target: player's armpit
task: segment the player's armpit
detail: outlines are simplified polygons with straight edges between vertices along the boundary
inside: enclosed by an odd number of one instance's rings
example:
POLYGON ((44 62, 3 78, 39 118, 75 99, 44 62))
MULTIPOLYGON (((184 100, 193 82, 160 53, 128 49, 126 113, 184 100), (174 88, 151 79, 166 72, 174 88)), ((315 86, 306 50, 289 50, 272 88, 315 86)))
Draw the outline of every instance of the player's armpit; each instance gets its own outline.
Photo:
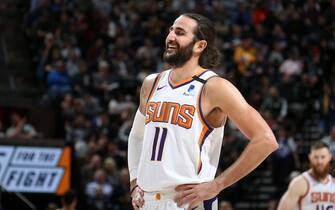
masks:
POLYGON ((308 191, 308 184, 307 182, 302 175, 300 175, 292 180, 289 185, 288 189, 283 196, 280 201, 277 210, 292 210, 297 206, 298 206, 299 199, 306 195, 308 191))

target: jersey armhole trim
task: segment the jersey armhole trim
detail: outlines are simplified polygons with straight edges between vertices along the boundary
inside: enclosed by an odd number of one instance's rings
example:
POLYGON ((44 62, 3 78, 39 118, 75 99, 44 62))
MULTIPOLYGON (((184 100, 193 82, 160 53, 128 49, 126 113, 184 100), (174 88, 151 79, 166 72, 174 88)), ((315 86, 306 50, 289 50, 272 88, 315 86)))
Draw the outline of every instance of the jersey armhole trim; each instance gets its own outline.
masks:
POLYGON ((150 102, 149 101, 153 95, 159 82, 160 77, 162 73, 159 73, 155 79, 150 91, 150 92, 147 98, 146 102, 150 102))
POLYGON ((308 194, 310 190, 310 186, 308 181, 306 177, 303 175, 302 176, 304 180, 305 180, 307 185, 307 189, 305 193, 305 195, 304 193, 301 197, 300 195, 299 202, 299 210, 302 210, 302 201, 308 194))
POLYGON ((197 170, 197 174, 198 176, 202 168, 202 164, 201 155, 203 145, 205 141, 210 134, 213 130, 210 130, 206 127, 208 126, 203 125, 202 131, 199 138, 197 144, 198 142, 199 150, 198 164, 197 170))
MULTIPOLYGON (((204 83, 201 88, 198 95, 197 101, 197 105, 198 109, 197 108, 198 115, 202 124, 208 128, 208 130, 212 131, 214 128, 211 126, 209 124, 206 120, 203 114, 201 104, 203 90, 205 86, 206 83, 204 83)), ((218 75, 214 75, 206 79, 206 82, 210 79, 214 77, 219 77, 218 75)))

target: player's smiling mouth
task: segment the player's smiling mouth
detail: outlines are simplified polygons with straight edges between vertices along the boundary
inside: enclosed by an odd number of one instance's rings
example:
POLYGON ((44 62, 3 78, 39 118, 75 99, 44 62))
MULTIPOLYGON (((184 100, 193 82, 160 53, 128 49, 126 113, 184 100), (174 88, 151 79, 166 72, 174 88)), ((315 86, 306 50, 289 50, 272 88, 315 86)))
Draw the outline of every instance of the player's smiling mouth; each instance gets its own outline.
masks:
POLYGON ((177 44, 168 43, 166 47, 166 49, 170 51, 171 50, 177 50, 179 47, 179 45, 177 44))

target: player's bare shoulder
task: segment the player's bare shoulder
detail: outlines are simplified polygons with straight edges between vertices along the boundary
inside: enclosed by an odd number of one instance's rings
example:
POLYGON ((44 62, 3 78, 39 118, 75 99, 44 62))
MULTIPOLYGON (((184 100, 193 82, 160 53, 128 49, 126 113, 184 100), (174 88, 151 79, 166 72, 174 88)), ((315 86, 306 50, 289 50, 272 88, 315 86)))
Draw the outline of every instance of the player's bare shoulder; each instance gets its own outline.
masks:
POLYGON ((294 207, 298 205, 299 199, 300 199, 307 195, 307 194, 309 190, 308 183, 304 176, 301 174, 292 179, 289 185, 288 189, 282 197, 280 201, 278 206, 278 210, 281 210, 294 209, 294 207))
POLYGON ((289 185, 288 190, 295 194, 299 196, 303 196, 308 192, 309 188, 309 184, 306 178, 301 174, 296 177, 292 179, 289 185))
POLYGON ((141 89, 141 97, 142 95, 144 96, 148 96, 154 83, 156 78, 157 78, 158 74, 159 73, 153 73, 155 74, 151 74, 145 77, 145 79, 143 81, 141 89))
POLYGON ((232 83, 226 79, 219 76, 214 76, 210 78, 209 78, 207 82, 206 81, 205 89, 209 91, 219 90, 218 89, 219 87, 221 92, 221 88, 231 88, 231 86, 234 87, 232 83))
POLYGON ((140 99, 140 107, 139 107, 141 112, 144 113, 145 108, 146 104, 146 101, 148 97, 156 79, 159 74, 158 73, 154 73, 154 74, 147 75, 143 81, 141 88, 140 99))
POLYGON ((215 106, 222 108, 223 110, 227 110, 236 105, 236 103, 247 106, 247 104, 243 97, 237 88, 229 81, 228 80, 221 77, 212 77, 206 82, 203 93, 212 105, 215 106))

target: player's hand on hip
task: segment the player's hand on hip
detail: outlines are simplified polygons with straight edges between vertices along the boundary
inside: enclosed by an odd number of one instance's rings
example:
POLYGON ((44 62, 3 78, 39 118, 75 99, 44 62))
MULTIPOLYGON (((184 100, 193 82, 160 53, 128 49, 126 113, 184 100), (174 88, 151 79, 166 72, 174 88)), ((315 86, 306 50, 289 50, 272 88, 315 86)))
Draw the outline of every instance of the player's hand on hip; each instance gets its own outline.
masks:
POLYGON ((214 197, 220 192, 218 188, 218 185, 213 181, 209 182, 208 182, 197 184, 188 184, 180 185, 176 187, 177 195, 174 199, 178 206, 179 207, 183 206, 187 204, 188 204, 188 206, 187 210, 190 210, 196 207, 202 202, 206 200, 210 199, 214 197))
POLYGON ((132 205, 134 209, 135 210, 139 210, 139 208, 143 207, 144 203, 144 191, 138 186, 136 186, 131 195, 132 201, 132 205))

